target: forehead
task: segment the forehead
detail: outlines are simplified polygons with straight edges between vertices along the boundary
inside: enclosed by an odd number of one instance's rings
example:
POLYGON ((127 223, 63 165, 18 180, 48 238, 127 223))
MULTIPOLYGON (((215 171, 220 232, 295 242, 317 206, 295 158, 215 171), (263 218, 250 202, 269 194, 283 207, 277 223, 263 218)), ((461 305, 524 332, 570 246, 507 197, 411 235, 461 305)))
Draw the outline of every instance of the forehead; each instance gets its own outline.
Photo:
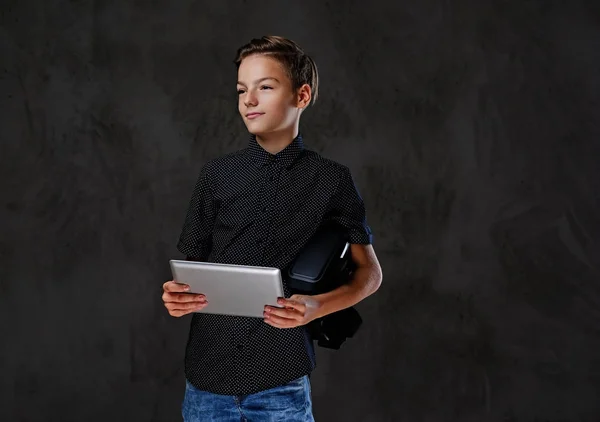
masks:
POLYGON ((289 80, 284 70, 282 65, 276 60, 270 57, 262 55, 252 55, 243 59, 238 70, 238 83, 248 84, 252 84, 261 79, 269 77, 276 78, 281 83, 285 83, 289 80))

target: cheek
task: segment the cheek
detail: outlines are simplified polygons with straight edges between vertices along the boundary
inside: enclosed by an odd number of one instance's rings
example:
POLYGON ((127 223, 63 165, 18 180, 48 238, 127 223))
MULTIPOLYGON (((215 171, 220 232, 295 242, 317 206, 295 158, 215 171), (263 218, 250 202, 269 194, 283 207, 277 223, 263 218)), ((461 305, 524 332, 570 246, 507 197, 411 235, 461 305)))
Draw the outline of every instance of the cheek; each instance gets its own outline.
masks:
POLYGON ((275 124, 280 125, 288 125, 292 120, 292 119, 287 112, 286 109, 278 109, 277 111, 273 112, 272 117, 273 117, 271 121, 275 124))
POLYGON ((281 112, 280 113, 280 120, 285 122, 287 123, 291 123, 295 119, 295 115, 293 109, 287 108, 282 108, 281 112))
POLYGON ((292 112, 289 106, 289 103, 284 100, 280 99, 273 99, 273 101, 269 101, 268 104, 265 104, 268 108, 272 117, 279 121, 288 121, 291 117, 292 112))

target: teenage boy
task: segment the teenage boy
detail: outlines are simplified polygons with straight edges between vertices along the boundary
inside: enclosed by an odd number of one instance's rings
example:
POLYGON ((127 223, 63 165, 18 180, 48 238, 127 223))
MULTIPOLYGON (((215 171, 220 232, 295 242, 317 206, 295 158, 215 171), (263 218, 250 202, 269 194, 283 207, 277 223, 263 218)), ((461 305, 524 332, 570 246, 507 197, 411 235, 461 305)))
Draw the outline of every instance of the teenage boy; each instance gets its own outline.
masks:
POLYGON ((170 315, 177 317, 193 313, 185 357, 186 390, 182 405, 184 421, 313 421, 309 375, 316 365, 313 343, 306 329, 308 323, 331 313, 353 306, 375 292, 381 284, 382 272, 373 248, 371 231, 366 222, 365 207, 348 168, 304 147, 299 125, 301 113, 317 99, 318 77, 316 64, 295 42, 279 36, 265 36, 240 47, 235 60, 238 71, 238 110, 251 136, 247 148, 211 160, 202 167, 194 189, 177 248, 190 260, 246 265, 286 268, 323 222, 333 222, 345 228, 356 268, 351 282, 328 293, 316 295, 291 295, 283 270, 285 298, 279 300, 282 309, 265 306, 264 319, 198 313, 211 299, 202 295, 185 293, 187 287, 168 280, 164 285, 163 301, 170 315))

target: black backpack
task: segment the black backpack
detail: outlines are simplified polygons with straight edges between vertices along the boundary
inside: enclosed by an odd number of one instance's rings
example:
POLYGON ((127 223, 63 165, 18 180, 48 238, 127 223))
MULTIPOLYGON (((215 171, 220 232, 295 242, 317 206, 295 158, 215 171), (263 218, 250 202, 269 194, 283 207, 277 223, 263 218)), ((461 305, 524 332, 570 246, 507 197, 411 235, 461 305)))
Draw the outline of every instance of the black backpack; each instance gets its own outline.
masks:
MULTIPOLYGON (((355 265, 351 258, 349 241, 347 242, 343 229, 336 224, 326 224, 320 228, 302 249, 287 269, 288 283, 293 293, 314 295, 330 291, 348 282, 352 276, 355 265)), ((350 307, 315 320, 308 324, 307 328, 313 340, 316 340, 319 346, 332 349, 339 349, 342 343, 357 332, 362 323, 362 319, 355 307, 350 307)))

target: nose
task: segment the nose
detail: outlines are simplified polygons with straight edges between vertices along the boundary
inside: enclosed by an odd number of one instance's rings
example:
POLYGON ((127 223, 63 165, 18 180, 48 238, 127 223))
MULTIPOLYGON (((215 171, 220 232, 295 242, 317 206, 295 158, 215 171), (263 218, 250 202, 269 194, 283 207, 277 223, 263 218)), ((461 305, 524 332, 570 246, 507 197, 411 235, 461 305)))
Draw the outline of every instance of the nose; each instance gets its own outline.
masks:
POLYGON ((257 102, 257 98, 253 91, 252 90, 248 90, 245 95, 244 102, 245 106, 248 107, 252 106, 256 106, 257 102))

